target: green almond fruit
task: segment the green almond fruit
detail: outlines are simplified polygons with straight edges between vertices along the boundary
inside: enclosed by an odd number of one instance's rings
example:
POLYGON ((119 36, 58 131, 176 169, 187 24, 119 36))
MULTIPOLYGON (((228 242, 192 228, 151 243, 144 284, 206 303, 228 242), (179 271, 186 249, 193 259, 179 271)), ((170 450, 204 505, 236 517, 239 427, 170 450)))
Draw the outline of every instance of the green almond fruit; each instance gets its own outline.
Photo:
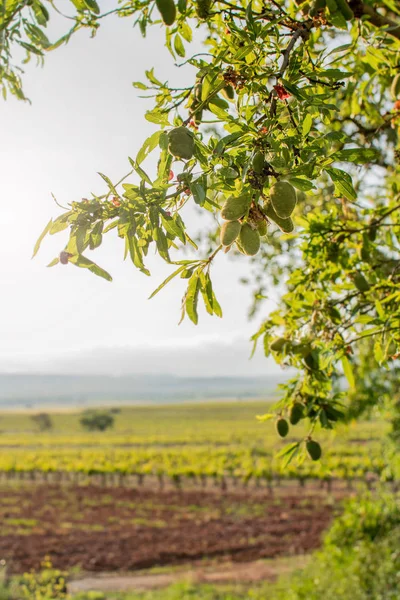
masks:
POLYGON ((290 217, 285 219, 279 217, 274 210, 270 202, 265 209, 266 214, 268 218, 274 222, 280 228, 282 232, 286 233, 290 233, 294 231, 294 225, 292 220, 290 217))
POLYGON ((175 4, 173 0, 156 0, 156 4, 165 25, 170 26, 175 22, 176 16, 176 9, 175 4))
POLYGON ((186 13, 187 9, 187 0, 178 0, 178 2, 177 4, 179 12, 182 14, 186 13))
POLYGON ((263 154, 261 152, 257 151, 254 156, 252 162, 252 167, 255 172, 259 174, 261 174, 263 171, 265 163, 265 158, 263 154))
POLYGON ((283 350, 286 345, 290 344, 290 340, 280 337, 281 338, 277 338, 270 343, 269 347, 271 351, 274 351, 279 352, 283 350))
POLYGON ((193 139, 193 135, 191 131, 186 127, 182 125, 183 126, 176 127, 172 129, 168 132, 168 138, 170 143, 174 143, 176 142, 185 143, 190 140, 193 139))
POLYGON ((319 443, 313 440, 308 440, 306 443, 306 449, 308 454, 313 461, 317 461, 321 458, 322 452, 322 451, 321 447, 319 443))
POLYGON ((293 345, 292 349, 294 354, 297 355, 301 356, 303 359, 311 353, 311 348, 310 344, 306 343, 298 343, 300 344, 293 345))
POLYGON ((399 98, 400 94, 400 73, 394 77, 394 78, 392 82, 391 89, 391 93, 393 100, 397 100, 399 98))
POLYGON ((357 272, 354 276, 353 280, 355 285, 358 290, 362 292, 366 292, 370 289, 370 285, 366 279, 361 273, 357 272))
POLYGON ((250 196, 246 195, 242 195, 240 196, 230 196, 226 201, 223 206, 221 210, 221 216, 224 220, 229 221, 235 221, 243 217, 247 212, 250 206, 251 202, 250 196))
POLYGON ((212 2, 210 1, 212 0, 195 0, 196 13, 199 18, 203 20, 206 20, 209 16, 212 2))
POLYGON ((303 418, 304 414, 304 409, 303 405, 297 402, 296 402, 291 406, 289 416, 289 420, 292 425, 295 425, 303 418))
POLYGON ((222 225, 220 235, 220 240, 222 245, 226 246, 230 246, 236 239, 239 235, 242 226, 239 221, 227 221, 222 225))
POLYGON ((184 142, 186 143, 181 143, 177 144, 172 142, 168 147, 168 149, 171 155, 178 159, 187 160, 192 159, 194 149, 193 144, 184 142))
POLYGON ((235 93, 233 88, 231 85, 227 84, 221 91, 222 95, 228 100, 233 100, 235 95, 235 93))
POLYGON ((341 14, 342 14, 346 21, 350 21, 354 18, 354 14, 347 1, 345 0, 335 0, 338 9, 341 14))
POLYGON ((260 236, 257 230, 253 229, 247 222, 241 228, 239 237, 241 245, 245 253, 250 256, 257 254, 260 248, 260 236))
POLYGON ((173 129, 169 131, 168 136, 168 143, 169 141, 168 149, 171 155, 177 158, 188 160, 193 156, 195 146, 193 134, 184 126, 180 126, 173 129))
POLYGON ((270 189, 270 199, 274 210, 278 217, 285 219, 290 217, 296 205, 297 201, 296 192, 293 186, 289 183, 285 181, 279 181, 270 189))
POLYGON ((276 423, 276 430, 279 436, 282 438, 286 437, 289 431, 289 425, 286 419, 282 418, 279 418, 276 423))
POLYGON ((260 236, 262 237, 266 235, 267 233, 267 224, 265 220, 261 220, 263 221, 259 221, 257 225, 257 230, 260 236))

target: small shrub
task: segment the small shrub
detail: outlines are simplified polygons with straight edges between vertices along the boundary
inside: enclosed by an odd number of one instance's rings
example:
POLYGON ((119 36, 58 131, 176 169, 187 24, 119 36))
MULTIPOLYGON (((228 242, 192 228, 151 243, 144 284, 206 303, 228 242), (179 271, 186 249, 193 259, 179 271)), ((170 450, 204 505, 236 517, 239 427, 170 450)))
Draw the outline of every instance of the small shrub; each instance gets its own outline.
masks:
POLYGON ((21 591, 22 597, 31 600, 60 600, 68 598, 67 591, 66 578, 67 574, 57 569, 54 569, 49 559, 45 559, 41 566, 41 570, 38 572, 32 571, 23 575, 19 586, 21 591))
POLYGON ((325 545, 332 546, 338 548, 350 548, 360 541, 373 541, 386 535, 397 527, 400 527, 400 504, 399 499, 394 495, 386 492, 382 492, 379 497, 370 493, 361 498, 357 497, 351 499, 346 503, 344 513, 336 519, 325 538, 325 545))
POLYGON ((41 432, 51 430, 53 426, 53 423, 51 418, 49 414, 45 413, 38 413, 40 414, 33 415, 32 414, 31 419, 35 424, 41 432))
POLYGON ((400 580, 400 520, 399 499, 394 495, 384 494, 379 497, 368 496, 361 498, 355 498, 347 503, 344 513, 336 520, 325 538, 322 550, 316 553, 310 564, 305 570, 280 581, 274 593, 269 597, 273 600, 399 600, 400 580))
POLYGON ((100 411, 90 410, 84 412, 80 420, 80 422, 83 428, 89 431, 104 431, 114 426, 114 419, 113 415, 105 411, 100 411))

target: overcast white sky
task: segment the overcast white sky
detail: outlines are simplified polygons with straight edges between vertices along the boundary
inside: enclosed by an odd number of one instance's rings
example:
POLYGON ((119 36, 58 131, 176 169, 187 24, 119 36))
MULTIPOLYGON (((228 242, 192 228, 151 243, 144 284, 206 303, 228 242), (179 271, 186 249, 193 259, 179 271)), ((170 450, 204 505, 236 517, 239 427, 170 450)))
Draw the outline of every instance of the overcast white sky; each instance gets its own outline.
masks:
MULTIPOLYGON (((257 322, 249 323, 246 317, 250 291, 237 281, 247 270, 247 261, 232 262, 222 255, 214 269, 215 289, 224 311, 224 319, 211 318, 202 311, 198 328, 186 321, 178 327, 179 309, 184 283, 178 279, 151 301, 147 297, 172 268, 152 256, 148 262, 153 277, 148 278, 122 259, 123 248, 120 240, 110 237, 93 255, 93 259, 113 274, 114 282, 109 283, 71 265, 47 269, 46 265, 62 248, 65 242, 61 234, 46 239, 38 256, 31 261, 32 249, 38 235, 51 216, 57 216, 59 210, 51 198, 52 191, 62 205, 105 189, 96 171, 104 172, 115 180, 129 170, 128 156, 135 156, 145 138, 157 128, 143 119, 150 102, 140 98, 130 82, 144 79, 144 70, 155 66, 155 74, 180 84, 185 82, 185 70, 174 68, 173 60, 163 45, 164 31, 155 27, 144 41, 128 19, 104 19, 96 38, 91 40, 87 31, 73 37, 69 45, 47 55, 43 70, 29 64, 24 79, 25 90, 33 105, 9 98, 0 108, 1 155, 0 160, 0 191, 2 204, 0 224, 0 371, 83 371, 85 362, 92 353, 91 370, 132 373, 154 370, 182 375, 219 373, 243 375, 277 373, 277 368, 260 355, 249 363, 249 336, 256 330, 257 322), (142 360, 136 360, 144 348, 142 360)), ((195 232, 197 218, 193 213, 189 218, 195 232)))

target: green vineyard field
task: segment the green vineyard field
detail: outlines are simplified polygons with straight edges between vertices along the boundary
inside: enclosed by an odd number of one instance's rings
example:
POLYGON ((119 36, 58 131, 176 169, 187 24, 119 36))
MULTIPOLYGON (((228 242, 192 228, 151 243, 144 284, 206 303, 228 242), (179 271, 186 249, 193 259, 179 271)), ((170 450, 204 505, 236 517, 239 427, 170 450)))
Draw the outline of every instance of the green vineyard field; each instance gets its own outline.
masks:
POLYGON ((314 462, 308 459, 285 466, 278 454, 287 445, 303 438, 308 432, 300 426, 292 427, 286 440, 280 440, 276 434, 273 421, 260 422, 255 417, 268 411, 266 402, 229 402, 219 403, 122 408, 115 415, 115 426, 110 431, 95 433, 84 432, 79 423, 79 413, 60 413, 52 415, 53 429, 45 433, 37 432, 29 413, 3 413, 0 418, 0 472, 5 476, 37 477, 41 474, 58 474, 66 477, 74 475, 136 477, 141 484, 149 477, 156 478, 161 486, 168 480, 179 486, 189 482, 203 484, 209 478, 224 485, 227 479, 246 484, 251 483, 270 485, 271 481, 293 479, 303 480, 312 479, 328 480, 333 479, 356 480, 382 478, 391 479, 380 440, 388 425, 381 421, 371 421, 342 427, 334 434, 324 436, 322 461, 314 462))

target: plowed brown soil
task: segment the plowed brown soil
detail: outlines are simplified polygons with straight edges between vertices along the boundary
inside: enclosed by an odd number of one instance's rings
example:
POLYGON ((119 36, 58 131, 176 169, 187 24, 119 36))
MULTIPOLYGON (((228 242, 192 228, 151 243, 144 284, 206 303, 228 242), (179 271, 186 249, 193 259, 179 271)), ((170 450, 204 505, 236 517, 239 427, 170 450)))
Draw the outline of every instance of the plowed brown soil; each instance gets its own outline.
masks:
POLYGON ((158 490, 64 486, 46 484, 27 486, 5 486, 0 489, 0 559, 6 560, 11 572, 22 572, 39 567, 42 559, 48 554, 56 567, 69 569, 78 565, 86 571, 129 571, 164 565, 174 565, 216 559, 220 561, 247 562, 259 559, 307 553, 319 546, 322 533, 334 515, 332 505, 327 494, 315 491, 306 494, 302 489, 279 496, 271 496, 266 492, 253 495, 245 491, 218 493, 200 491, 158 490))

